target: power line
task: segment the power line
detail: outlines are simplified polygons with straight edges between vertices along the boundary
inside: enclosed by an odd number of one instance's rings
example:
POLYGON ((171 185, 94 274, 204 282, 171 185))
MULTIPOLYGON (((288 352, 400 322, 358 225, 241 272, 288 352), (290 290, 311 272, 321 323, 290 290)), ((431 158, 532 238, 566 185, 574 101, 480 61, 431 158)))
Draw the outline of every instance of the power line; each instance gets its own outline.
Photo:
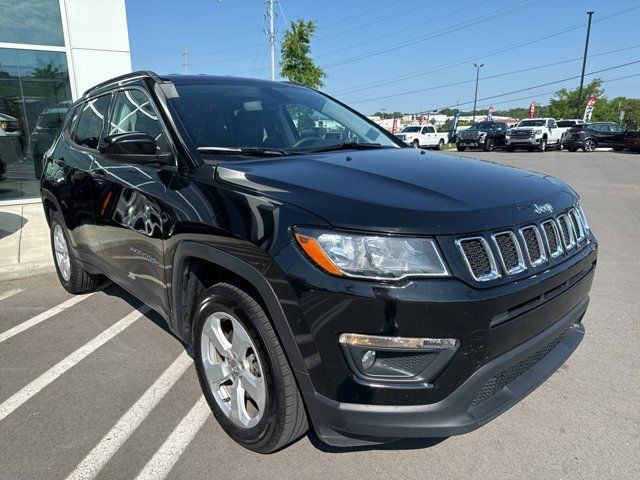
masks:
MULTIPOLYGON (((543 87, 560 83, 575 79, 580 77, 580 75, 576 76, 573 76, 536 85, 524 88, 498 94, 478 99, 478 101, 484 101, 496 98, 498 98, 543 87)), ((640 63, 640 59, 635 61, 625 63, 587 73, 584 75, 592 75, 640 63)), ((450 105, 436 108, 427 109, 417 113, 425 113, 436 110, 441 110, 447 108, 452 108, 458 105, 463 105, 472 104, 474 100, 469 100, 471 101, 459 102, 455 105, 450 105)))
MULTIPOLYGON (((355 104, 392 98, 409 95, 455 86, 467 84, 475 82, 475 79, 470 79, 457 82, 444 84, 430 87, 382 96, 348 102, 351 104, 355 104)), ((520 73, 541 69, 582 60, 582 56, 570 59, 562 60, 550 63, 528 67, 483 77, 483 80, 487 80, 520 73)), ((633 49, 640 48, 640 45, 633 45, 635 46, 626 47, 588 56, 588 58, 603 56, 633 49)))
MULTIPOLYGON (((383 81, 371 82, 340 91, 334 93, 340 95, 359 92, 394 83, 449 69, 476 60, 482 61, 490 57, 543 41, 583 28, 584 23, 580 23, 563 29, 533 37, 530 39, 483 53, 470 56, 463 59, 443 64, 428 70, 424 70, 393 77, 389 77, 383 81)), ((594 23, 605 21, 633 10, 639 9, 639 6, 628 9, 622 10, 610 15, 601 18, 593 22, 594 23)))

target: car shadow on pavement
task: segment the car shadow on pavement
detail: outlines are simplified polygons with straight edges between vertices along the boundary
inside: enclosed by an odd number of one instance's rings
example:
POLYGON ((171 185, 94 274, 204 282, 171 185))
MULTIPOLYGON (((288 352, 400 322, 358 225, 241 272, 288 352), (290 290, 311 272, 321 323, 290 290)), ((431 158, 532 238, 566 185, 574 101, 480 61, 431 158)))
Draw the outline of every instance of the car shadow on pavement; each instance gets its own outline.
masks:
POLYGON ((446 440, 449 437, 418 438, 414 438, 391 440, 385 443, 374 443, 366 445, 347 447, 336 447, 328 445, 319 438, 312 429, 307 436, 314 447, 325 453, 340 453, 363 452, 376 450, 387 451, 414 450, 430 448, 446 440))
MULTIPOLYGON (((144 306, 144 303, 115 283, 110 280, 105 278, 99 289, 105 294, 109 296, 116 297, 125 301, 130 304, 133 309, 138 309, 144 306)), ((172 332, 167 323, 161 315, 153 310, 151 310, 145 314, 145 318, 150 321, 170 335, 186 350, 189 356, 193 358, 193 349, 185 343, 172 332)))
POLYGON ((6 212, 0 212, 0 239, 7 237, 20 230, 27 222, 25 218, 20 215, 12 213, 6 212))

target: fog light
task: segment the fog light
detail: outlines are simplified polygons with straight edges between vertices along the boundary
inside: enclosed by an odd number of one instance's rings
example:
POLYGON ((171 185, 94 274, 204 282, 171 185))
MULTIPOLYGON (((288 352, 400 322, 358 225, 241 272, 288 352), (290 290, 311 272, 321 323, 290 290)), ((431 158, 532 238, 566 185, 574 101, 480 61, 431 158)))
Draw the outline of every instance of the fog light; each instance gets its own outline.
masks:
POLYGON ((366 351, 362 358, 361 362, 364 369, 370 369, 373 365, 376 359, 376 352, 372 350, 367 350, 369 351, 366 351))

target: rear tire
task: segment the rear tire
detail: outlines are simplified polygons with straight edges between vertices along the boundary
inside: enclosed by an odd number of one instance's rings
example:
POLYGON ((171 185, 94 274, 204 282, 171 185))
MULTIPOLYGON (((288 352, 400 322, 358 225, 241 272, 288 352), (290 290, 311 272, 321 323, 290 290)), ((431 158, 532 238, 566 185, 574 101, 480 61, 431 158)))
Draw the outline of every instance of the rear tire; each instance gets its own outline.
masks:
POLYGON ((271 453, 298 439, 308 431, 308 421, 303 402, 290 366, 269 319, 259 303, 246 292, 231 284, 218 283, 202 293, 194 314, 193 339, 195 364, 199 380, 206 399, 220 425, 231 438, 247 449, 261 453, 271 453), (215 368, 211 369, 211 364, 228 366, 227 370, 220 369, 223 380, 216 381, 215 368), (242 387, 261 384, 261 390, 255 390, 260 397, 254 400, 249 388, 242 387), (238 399, 235 415, 232 410, 234 399, 238 399))
POLYGON ((597 147, 597 141, 594 139, 589 138, 584 141, 583 146, 582 148, 584 152, 594 152, 597 147))
POLYGON ((563 149, 562 142, 559 140, 556 144, 556 149, 557 151, 561 151, 563 149))
POLYGON ((78 294, 95 290, 101 279, 99 275, 94 275, 89 273, 83 268, 82 263, 78 260, 70 242, 68 233, 61 216, 59 212, 52 211, 50 221, 50 236, 52 252, 57 274, 60 282, 67 291, 73 294, 78 294))
POLYGON ((507 152, 514 152, 515 150, 515 148, 513 147, 507 146, 506 149, 507 152))
POLYGON ((420 148, 419 142, 417 139, 413 141, 411 145, 414 148, 420 148))
POLYGON ((569 150, 571 152, 576 152, 577 150, 577 148, 571 147, 572 148, 567 148, 567 150, 569 150))
POLYGON ((441 151, 442 150, 444 149, 444 145, 445 145, 444 139, 440 139, 440 140, 436 148, 441 151))
POLYGON ((617 152, 623 151, 624 149, 624 147, 613 147, 613 150, 617 152))

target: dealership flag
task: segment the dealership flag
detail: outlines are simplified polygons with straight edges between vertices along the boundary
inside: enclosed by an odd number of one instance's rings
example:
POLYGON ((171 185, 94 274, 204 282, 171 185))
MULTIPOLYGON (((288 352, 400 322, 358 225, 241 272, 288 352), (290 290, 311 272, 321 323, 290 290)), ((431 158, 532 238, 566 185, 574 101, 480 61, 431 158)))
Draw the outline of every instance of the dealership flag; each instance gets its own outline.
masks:
POLYGON ((492 121, 493 119, 494 106, 492 104, 489 108, 488 113, 486 120, 488 121, 492 121))
POLYGON ((457 111, 456 112, 453 116, 451 124, 451 129, 449 135, 449 139, 454 139, 456 134, 458 119, 459 115, 460 117, 460 113, 461 112, 457 111))
POLYGON ((397 125, 398 119, 394 117, 393 119, 392 130, 392 134, 396 134, 397 132, 397 125))
POLYGON ((535 118, 536 116, 536 106, 537 108, 536 102, 532 102, 530 105, 529 109, 528 118, 535 118))
POLYGON ((589 122, 591 121, 591 117, 594 109, 594 106, 597 100, 595 96, 591 96, 588 101, 585 110, 584 116, 583 118, 584 122, 589 122))

